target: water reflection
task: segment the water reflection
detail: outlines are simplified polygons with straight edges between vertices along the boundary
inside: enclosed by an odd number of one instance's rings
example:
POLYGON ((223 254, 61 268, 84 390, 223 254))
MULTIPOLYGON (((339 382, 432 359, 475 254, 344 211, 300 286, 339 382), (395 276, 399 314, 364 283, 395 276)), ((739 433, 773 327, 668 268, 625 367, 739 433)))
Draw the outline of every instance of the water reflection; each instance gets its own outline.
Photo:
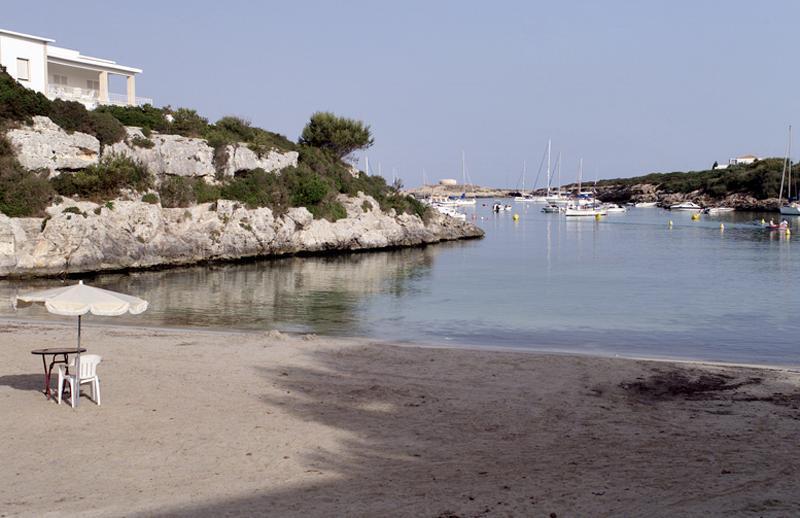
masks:
MULTIPOLYGON (((414 296, 410 281, 420 282, 430 274, 436 255, 444 249, 463 245, 445 244, 440 246, 379 252, 313 257, 299 257, 232 264, 217 264, 164 270, 101 275, 83 277, 96 286, 137 295, 149 301, 150 307, 146 315, 114 317, 113 322, 151 325, 233 327, 251 329, 279 329, 327 334, 358 333, 365 331, 358 311, 368 296, 379 293, 395 297, 414 296)), ((18 291, 62 285, 61 280, 0 281, 0 297, 6 302, 0 309, 0 315, 13 315, 22 318, 53 318, 40 308, 27 308, 14 312, 10 302, 18 291)), ((109 321, 101 317, 91 317, 99 321, 109 321)))

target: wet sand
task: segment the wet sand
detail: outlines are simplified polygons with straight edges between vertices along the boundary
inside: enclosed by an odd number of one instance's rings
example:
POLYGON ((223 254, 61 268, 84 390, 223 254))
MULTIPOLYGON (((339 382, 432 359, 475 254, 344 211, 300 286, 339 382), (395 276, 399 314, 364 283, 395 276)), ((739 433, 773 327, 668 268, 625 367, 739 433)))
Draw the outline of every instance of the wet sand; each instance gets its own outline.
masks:
POLYGON ((4 322, 0 322, 0 438, 0 516, 233 516, 238 515, 307 516, 639 516, 704 515, 784 516, 800 514, 800 371, 792 370, 510 352, 401 347, 364 340, 85 325, 84 345, 104 358, 100 366, 102 406, 95 406, 85 394, 77 411, 44 400, 40 357, 31 356, 30 349, 75 344, 72 324, 4 322))

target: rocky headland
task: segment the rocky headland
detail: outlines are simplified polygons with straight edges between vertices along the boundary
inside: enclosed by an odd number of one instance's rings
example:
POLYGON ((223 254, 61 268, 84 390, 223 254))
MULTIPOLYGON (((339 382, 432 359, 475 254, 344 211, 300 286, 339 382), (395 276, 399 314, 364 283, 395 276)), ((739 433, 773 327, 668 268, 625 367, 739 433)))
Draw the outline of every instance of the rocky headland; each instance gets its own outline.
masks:
MULTIPOLYGON (((355 196, 340 194, 335 198, 347 213, 334 221, 315 217, 304 207, 293 207, 279 213, 267 207, 250 208, 244 203, 222 199, 179 208, 166 208, 156 200, 145 201, 139 193, 123 193, 116 199, 101 203, 59 196, 55 203, 46 208, 44 217, 9 217, 0 213, 0 277, 49 276, 88 272, 160 267, 214 261, 313 253, 377 249, 424 245, 442 241, 483 237, 483 231, 474 225, 430 211, 424 216, 382 209, 378 200, 359 191, 355 196)), ((12 128, 5 134, 19 163, 28 170, 45 170, 51 178, 70 174, 98 164, 107 156, 126 156, 145 166, 154 176, 157 186, 171 177, 191 178, 211 185, 256 168, 279 176, 284 168, 297 166, 299 152, 272 150, 259 156, 244 143, 227 145, 223 150, 211 148, 207 140, 154 132, 146 137, 140 128, 126 127, 127 139, 104 147, 94 136, 79 132, 66 132, 46 117, 36 116, 30 124, 12 128)))

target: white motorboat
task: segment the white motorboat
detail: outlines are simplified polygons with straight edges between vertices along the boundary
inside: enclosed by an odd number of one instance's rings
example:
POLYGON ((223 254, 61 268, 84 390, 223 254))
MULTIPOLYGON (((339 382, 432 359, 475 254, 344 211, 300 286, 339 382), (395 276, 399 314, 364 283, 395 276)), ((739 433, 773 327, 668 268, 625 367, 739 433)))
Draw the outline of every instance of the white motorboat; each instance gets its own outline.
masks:
POLYGON ((701 211, 702 207, 690 201, 686 201, 684 202, 672 205, 668 208, 671 210, 696 211, 701 211))
POLYGON ((639 208, 650 208, 657 207, 657 202, 638 202, 634 204, 634 207, 639 208))
POLYGON ((605 204, 600 207, 603 209, 608 213, 623 213, 627 212, 627 209, 617 204, 609 203, 610 204, 605 204))
POLYGON ((545 213, 556 213, 561 212, 562 208, 556 205, 550 204, 544 207, 543 207, 541 211, 545 213))
POLYGON ((436 210, 445 215, 461 220, 466 220, 466 214, 459 212, 451 206, 441 205, 432 205, 436 210))
POLYGON ((736 210, 731 207, 711 207, 704 210, 704 213, 711 215, 717 215, 732 212, 736 210))

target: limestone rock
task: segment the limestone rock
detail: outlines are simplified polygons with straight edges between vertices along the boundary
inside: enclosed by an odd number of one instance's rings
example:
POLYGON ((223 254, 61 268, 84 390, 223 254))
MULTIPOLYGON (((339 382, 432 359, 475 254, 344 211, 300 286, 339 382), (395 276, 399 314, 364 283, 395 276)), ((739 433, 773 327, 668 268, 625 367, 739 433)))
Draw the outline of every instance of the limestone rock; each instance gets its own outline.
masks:
POLYGON ((231 176, 240 171, 245 171, 260 168, 268 172, 278 171, 290 166, 297 166, 299 153, 292 151, 281 153, 275 150, 271 150, 264 156, 260 157, 244 143, 234 145, 230 145, 226 146, 225 151, 227 158, 223 171, 226 176, 231 176))
POLYGON ((100 142, 93 136, 78 132, 68 133, 55 124, 48 117, 34 116, 32 125, 9 130, 6 135, 15 150, 17 158, 22 166, 29 170, 48 169, 52 177, 59 174, 61 170, 72 170, 81 169, 97 163, 100 155, 100 142))
POLYGON ((168 175, 188 177, 211 177, 215 176, 214 157, 214 151, 204 139, 191 138, 178 135, 163 134, 153 133, 148 139, 155 144, 151 148, 137 146, 130 143, 134 138, 145 138, 139 128, 126 128, 128 132, 128 138, 124 141, 106 147, 103 151, 103 155, 112 154, 127 156, 142 163, 158 178, 168 175))
POLYGON ((221 200, 215 204, 203 204, 188 208, 170 209, 138 201, 116 200, 111 208, 90 202, 77 202, 67 199, 48 209, 48 218, 10 218, 0 215, 0 277, 53 275, 57 274, 189 264, 210 260, 220 260, 293 254, 300 252, 344 251, 420 245, 441 241, 483 236, 483 231, 473 225, 435 212, 426 224, 419 217, 406 214, 394 216, 381 212, 376 201, 367 195, 351 198, 341 196, 339 200, 347 208, 348 217, 334 222, 315 220, 306 208, 293 208, 277 218, 269 208, 248 209, 237 202, 221 200), (372 205, 372 210, 363 211, 364 201, 372 205))

